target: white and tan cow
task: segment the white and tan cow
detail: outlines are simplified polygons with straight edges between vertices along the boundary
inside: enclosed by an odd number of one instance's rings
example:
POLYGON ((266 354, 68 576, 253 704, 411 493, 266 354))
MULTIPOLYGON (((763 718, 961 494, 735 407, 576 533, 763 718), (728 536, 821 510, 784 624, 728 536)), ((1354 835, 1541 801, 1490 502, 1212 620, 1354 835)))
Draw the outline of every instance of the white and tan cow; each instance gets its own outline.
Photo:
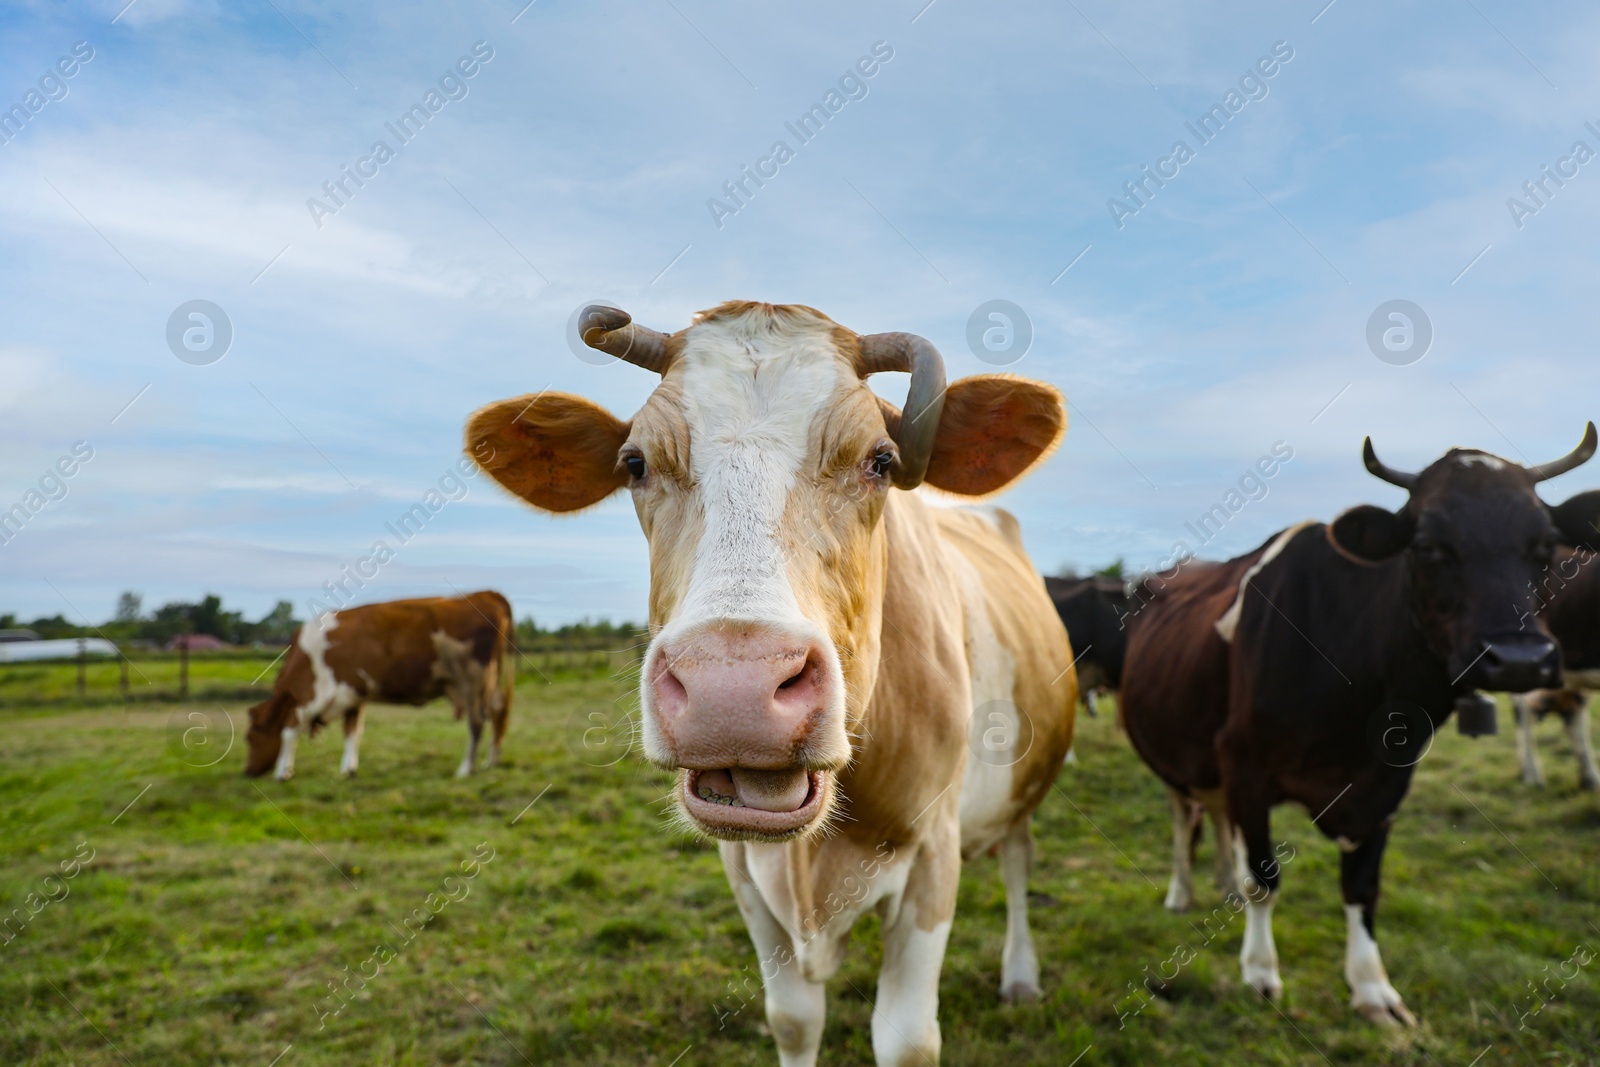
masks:
POLYGON ((1071 743, 1076 684, 1067 637, 1009 515, 935 507, 908 490, 923 482, 955 495, 979 498, 1008 486, 1056 446, 1066 426, 1061 395, 1051 386, 1004 376, 967 377, 945 388, 942 359, 929 341, 907 334, 857 335, 811 308, 738 302, 715 307, 672 336, 641 328, 615 308, 587 307, 580 322, 587 344, 659 373, 662 381, 632 420, 622 421, 582 398, 549 392, 499 401, 472 415, 466 447, 505 488, 547 512, 572 512, 629 488, 650 547, 652 639, 642 668, 642 743, 649 761, 677 771, 677 811, 693 830, 714 837, 761 963, 768 1022, 785 1066, 815 1063, 824 1027, 824 983, 838 969, 849 928, 870 909, 883 915, 883 961, 871 1031, 878 1064, 925 1064, 939 1058, 938 983, 963 857, 997 849, 1009 905, 1000 992, 1009 1000, 1037 996, 1040 974, 1026 920, 1031 814, 1050 789, 1071 743), (867 388, 867 374, 909 370, 912 379, 904 415, 867 388))
POLYGON ((340 770, 348 777, 356 773, 367 702, 418 705, 447 696, 470 729, 466 753, 456 775, 464 776, 476 770, 480 740, 485 724, 494 725, 488 764, 497 763, 510 712, 514 675, 504 656, 512 648, 513 625, 510 604, 498 592, 484 591, 463 596, 392 601, 326 613, 303 624, 274 683, 272 695, 252 708, 245 774, 256 777, 273 768, 279 781, 293 776, 296 741, 300 732, 312 733, 342 717, 346 742, 340 770))
POLYGON ((1547 715, 1554 715, 1563 720, 1577 765, 1579 789, 1600 792, 1600 765, 1596 759, 1590 735, 1588 708, 1593 693, 1600 690, 1600 670, 1565 671, 1565 688, 1558 690, 1538 690, 1524 694, 1513 694, 1511 698, 1518 725, 1518 748, 1523 783, 1543 787, 1547 783, 1539 763, 1534 727, 1547 715))
POLYGON ((1593 490, 1578 494, 1552 509, 1556 515, 1568 517, 1567 525, 1576 527, 1583 537, 1573 548, 1559 548, 1534 591, 1540 613, 1561 646, 1564 688, 1512 695, 1518 723, 1518 745, 1524 783, 1541 786, 1546 783, 1539 765, 1533 726, 1546 715, 1557 715, 1564 721, 1578 766, 1579 787, 1585 790, 1600 790, 1600 771, 1590 737, 1588 707, 1592 694, 1600 690, 1600 563, 1600 533, 1591 521, 1570 519, 1600 512, 1600 491, 1593 490))

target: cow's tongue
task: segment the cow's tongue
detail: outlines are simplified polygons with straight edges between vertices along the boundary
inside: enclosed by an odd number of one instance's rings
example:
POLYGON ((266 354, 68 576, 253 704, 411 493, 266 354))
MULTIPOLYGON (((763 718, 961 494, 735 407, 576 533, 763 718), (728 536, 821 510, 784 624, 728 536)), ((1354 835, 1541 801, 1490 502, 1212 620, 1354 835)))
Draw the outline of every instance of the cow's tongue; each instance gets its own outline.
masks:
POLYGON ((731 768, 729 774, 738 799, 747 807, 770 812, 790 812, 801 808, 809 797, 810 789, 809 774, 802 768, 778 771, 731 768))

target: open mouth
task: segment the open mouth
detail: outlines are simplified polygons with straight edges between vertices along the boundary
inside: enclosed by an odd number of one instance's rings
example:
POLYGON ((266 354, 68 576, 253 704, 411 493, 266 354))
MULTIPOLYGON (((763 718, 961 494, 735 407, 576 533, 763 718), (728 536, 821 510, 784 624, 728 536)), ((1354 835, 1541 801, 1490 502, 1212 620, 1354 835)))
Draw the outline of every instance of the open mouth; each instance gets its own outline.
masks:
POLYGON ((714 836, 736 839, 785 838, 798 834, 812 824, 822 812, 830 784, 827 772, 796 768, 776 770, 728 769, 686 770, 681 780, 681 801, 686 812, 703 831, 714 836))

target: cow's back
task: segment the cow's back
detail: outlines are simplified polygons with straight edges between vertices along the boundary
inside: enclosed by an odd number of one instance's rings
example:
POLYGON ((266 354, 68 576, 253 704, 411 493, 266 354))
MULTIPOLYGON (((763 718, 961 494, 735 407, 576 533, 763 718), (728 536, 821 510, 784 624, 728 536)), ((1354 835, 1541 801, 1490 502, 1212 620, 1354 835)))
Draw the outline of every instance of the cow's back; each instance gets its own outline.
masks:
MULTIPOLYGON (((325 634, 326 649, 322 657, 335 683, 348 685, 365 699, 398 704, 421 704, 445 695, 448 683, 468 672, 480 672, 498 659, 511 631, 510 606, 499 593, 482 592, 463 597, 417 598, 351 608, 336 613, 337 624, 325 634)), ((305 625, 317 626, 315 619, 305 625)))
POLYGON ((1078 688, 1068 636, 1043 583, 1024 549, 1015 517, 998 508, 978 510, 933 508, 943 540, 965 566, 958 565, 967 602, 967 654, 972 676, 974 718, 962 801, 963 851, 970 853, 992 845, 1016 820, 1031 812, 1049 791, 1072 743, 1078 688))

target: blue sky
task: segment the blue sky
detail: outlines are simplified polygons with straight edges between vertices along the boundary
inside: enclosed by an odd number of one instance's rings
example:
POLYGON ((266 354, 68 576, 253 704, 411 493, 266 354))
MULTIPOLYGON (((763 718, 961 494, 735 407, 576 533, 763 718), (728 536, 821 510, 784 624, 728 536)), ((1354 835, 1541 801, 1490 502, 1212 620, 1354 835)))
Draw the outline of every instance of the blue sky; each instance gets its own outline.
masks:
MULTIPOLYGON (((1233 555, 1299 519, 1402 498, 1361 469, 1360 439, 1369 432, 1390 464, 1418 468, 1455 443, 1538 463, 1568 450, 1600 407, 1595 341, 1600 159, 1583 165, 1518 226, 1506 202, 1583 140, 1600 152, 1595 9, 1567 2, 1526 8, 1501 0, 1263 4, 894 2, 763 5, 671 0, 594 7, 551 0, 441 4, 94 0, 9 5, 0 16, 0 108, 19 103, 82 40, 94 52, 0 151, 0 509, 11 507, 79 440, 94 454, 0 552, 0 611, 106 619, 124 588, 156 603, 214 592, 255 615, 285 597, 298 607, 360 556, 456 462, 464 416, 490 399, 551 388, 586 394, 627 416, 653 387, 646 372, 580 361, 564 340, 573 309, 601 298, 666 331, 727 298, 810 303, 857 331, 914 330, 944 350, 951 377, 993 369, 967 348, 967 318, 987 299, 1014 301, 1033 323, 1032 348, 1008 370, 1057 383, 1073 405, 1064 448, 999 502, 1018 514, 1038 565, 1160 564, 1180 538, 1209 556, 1233 555), (1427 356, 1403 367, 1378 360, 1366 343, 1368 316, 1392 298, 1419 304, 1435 331, 1427 356), (226 356, 202 367, 178 360, 165 342, 169 315, 196 298, 220 305, 234 329, 226 356), (1281 440, 1295 455, 1207 546, 1185 530, 1281 440), (786 131, 879 41, 894 54, 808 144, 786 131), (385 130, 481 42, 493 53, 407 145, 385 130), (1208 144, 1187 130, 1281 42, 1294 53, 1208 144), (782 138, 795 153, 720 229, 706 203, 782 138), (306 203, 382 138, 398 151, 318 227, 306 203), (1182 139, 1194 156, 1120 227, 1107 202, 1182 139)), ((497 586, 541 622, 644 617, 646 547, 625 497, 566 520, 535 515, 477 477, 362 590, 367 600, 497 586)), ((1600 484, 1599 466, 1546 486, 1551 501, 1600 484)))

